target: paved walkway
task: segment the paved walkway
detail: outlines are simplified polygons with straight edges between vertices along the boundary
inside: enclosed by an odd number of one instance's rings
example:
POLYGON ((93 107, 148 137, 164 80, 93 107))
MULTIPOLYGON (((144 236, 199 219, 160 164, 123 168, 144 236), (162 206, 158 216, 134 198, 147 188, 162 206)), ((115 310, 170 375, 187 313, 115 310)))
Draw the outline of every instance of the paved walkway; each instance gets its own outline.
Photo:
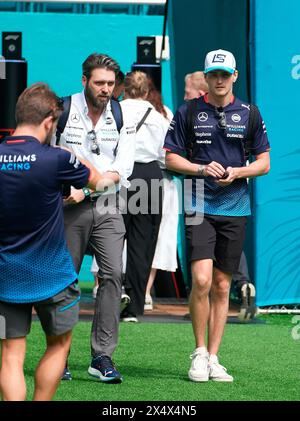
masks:
MULTIPOLYGON (((145 311, 144 315, 138 317, 139 322, 164 323, 190 323, 191 321, 189 315, 188 303, 186 299, 160 299, 158 298, 154 300, 154 308, 150 311, 145 311)), ((80 321, 88 321, 92 320, 94 309, 94 301, 91 292, 83 292, 82 294, 80 310, 80 321)), ((228 315, 228 323, 240 323, 238 318, 239 306, 234 303, 230 303, 230 307, 228 315)), ((250 321, 250 323, 257 323, 261 321, 255 320, 250 321)))

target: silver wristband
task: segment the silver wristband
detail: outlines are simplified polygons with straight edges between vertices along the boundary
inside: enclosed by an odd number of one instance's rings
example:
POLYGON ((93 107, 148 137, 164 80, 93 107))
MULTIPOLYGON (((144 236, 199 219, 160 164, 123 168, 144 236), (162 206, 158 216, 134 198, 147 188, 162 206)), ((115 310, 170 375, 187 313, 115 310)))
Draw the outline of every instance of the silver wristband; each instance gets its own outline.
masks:
POLYGON ((205 176, 204 172, 206 167, 205 165, 199 165, 198 168, 198 175, 203 176, 205 176))

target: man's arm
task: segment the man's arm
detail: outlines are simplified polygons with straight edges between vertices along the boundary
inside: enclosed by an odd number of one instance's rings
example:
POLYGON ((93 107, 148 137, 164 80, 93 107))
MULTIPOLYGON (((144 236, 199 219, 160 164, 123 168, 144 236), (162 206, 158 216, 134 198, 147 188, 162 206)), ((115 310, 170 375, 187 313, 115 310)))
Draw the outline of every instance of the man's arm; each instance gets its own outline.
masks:
POLYGON ((196 175, 211 176, 216 178, 220 178, 225 174, 225 170, 222 165, 214 161, 207 165, 202 165, 204 166, 198 164, 192 163, 185 158, 178 154, 167 151, 166 156, 166 166, 169 170, 177 172, 182 174, 191 175, 198 176, 196 175), (200 173, 202 169, 202 174, 200 173))
POLYGON ((255 161, 248 165, 248 166, 236 168, 228 167, 226 170, 229 174, 227 178, 223 180, 218 181, 219 184, 224 186, 229 184, 236 179, 245 178, 251 178, 259 176, 266 175, 270 170, 270 156, 269 152, 264 152, 259 154, 255 157, 255 161))

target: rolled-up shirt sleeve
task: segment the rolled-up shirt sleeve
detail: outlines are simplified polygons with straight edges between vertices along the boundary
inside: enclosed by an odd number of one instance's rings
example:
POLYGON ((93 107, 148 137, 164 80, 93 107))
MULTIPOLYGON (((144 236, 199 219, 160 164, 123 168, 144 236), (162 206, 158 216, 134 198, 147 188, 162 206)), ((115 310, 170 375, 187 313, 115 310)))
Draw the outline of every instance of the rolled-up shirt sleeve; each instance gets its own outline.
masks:
POLYGON ((127 178, 132 174, 134 163, 135 158, 136 136, 136 131, 134 123, 123 114, 123 119, 124 123, 120 131, 120 136, 116 152, 116 156, 115 159, 107 171, 113 171, 118 173, 120 177, 120 186, 123 186, 127 188, 130 187, 130 183, 127 178))

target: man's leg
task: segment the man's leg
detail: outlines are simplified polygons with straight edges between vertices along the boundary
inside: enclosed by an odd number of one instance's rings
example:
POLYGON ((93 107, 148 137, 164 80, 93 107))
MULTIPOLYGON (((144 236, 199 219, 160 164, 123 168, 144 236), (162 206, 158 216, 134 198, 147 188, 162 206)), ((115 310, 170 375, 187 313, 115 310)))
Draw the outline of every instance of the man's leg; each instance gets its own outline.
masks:
MULTIPOLYGON (((64 207, 64 224, 67 246, 72 258, 76 272, 79 273, 84 255, 86 251, 90 234, 92 229, 93 216, 92 211, 92 203, 85 201, 75 205, 69 205, 64 207)), ((72 380, 72 375, 68 365, 68 357, 67 355, 66 363, 62 373, 62 380, 72 380)))
POLYGON ((3 401, 24 401, 26 397, 26 384, 23 370, 26 348, 26 337, 20 337, 22 338, 6 339, 1 340, 2 357, 1 361, 0 380, 0 388, 3 401))
POLYGON ((51 400, 55 393, 59 384, 61 376, 70 347, 71 343, 72 332, 70 331, 66 333, 58 336, 46 336, 47 346, 45 353, 40 361, 35 373, 35 391, 33 400, 38 401, 44 401, 51 400))
POLYGON ((199 260, 193 261, 191 266, 192 274, 192 289, 190 294, 189 305, 196 345, 196 348, 201 347, 205 347, 205 336, 210 309, 209 300, 209 293, 212 281, 213 261, 210 259, 205 259, 203 260, 199 260))
POLYGON ((209 292, 212 280, 212 270, 213 264, 211 259, 206 259, 202 260, 197 260, 192 262, 191 271, 192 269, 192 287, 189 305, 192 322, 196 345, 196 348, 191 356, 192 361, 190 369, 188 373, 190 380, 197 382, 205 382, 209 380, 208 363, 208 357, 209 357, 205 343, 205 334, 210 311, 209 300, 209 292))
POLYGON ((122 377, 116 369, 111 361, 111 357, 117 345, 118 339, 120 308, 122 281, 122 254, 124 241, 125 229, 123 219, 121 214, 108 213, 104 214, 98 213, 95 207, 94 214, 94 221, 93 231, 90 239, 90 243, 103 276, 97 292, 91 336, 91 347, 92 361, 88 371, 90 375, 97 377, 102 381, 107 382, 118 382, 122 381, 122 377))
POLYGON ((209 353, 213 355, 217 355, 224 331, 224 328, 227 320, 229 301, 229 296, 230 286, 232 275, 227 273, 225 273, 214 267, 213 272, 213 279, 211 288, 210 299, 210 314, 209 321, 208 344, 208 349, 209 353))

